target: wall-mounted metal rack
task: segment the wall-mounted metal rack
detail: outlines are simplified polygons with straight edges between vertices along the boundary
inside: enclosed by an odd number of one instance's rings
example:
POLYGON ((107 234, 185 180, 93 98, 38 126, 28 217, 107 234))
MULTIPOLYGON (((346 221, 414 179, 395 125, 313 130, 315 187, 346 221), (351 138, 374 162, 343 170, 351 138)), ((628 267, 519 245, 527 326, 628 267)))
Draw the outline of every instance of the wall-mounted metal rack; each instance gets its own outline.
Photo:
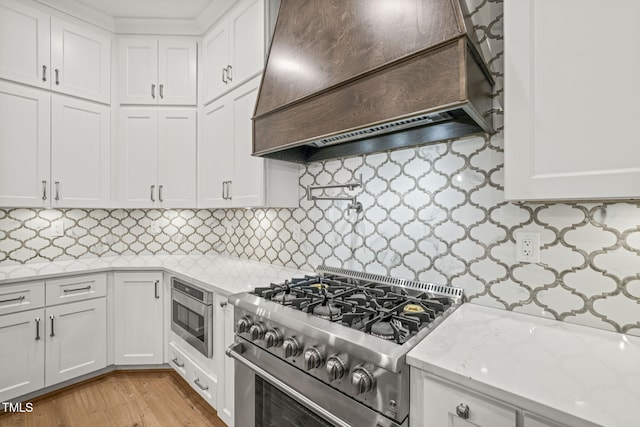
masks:
POLYGON ((306 190, 307 196, 307 200, 313 201, 318 200, 343 201, 348 201, 352 202, 348 205, 347 209, 353 209, 358 213, 362 212, 363 208, 361 203, 356 200, 357 195, 351 196, 329 196, 313 195, 312 192, 316 190, 337 189, 341 189, 354 190, 355 188, 362 187, 362 178, 361 174, 358 180, 343 184, 335 184, 312 186, 307 184, 306 190))

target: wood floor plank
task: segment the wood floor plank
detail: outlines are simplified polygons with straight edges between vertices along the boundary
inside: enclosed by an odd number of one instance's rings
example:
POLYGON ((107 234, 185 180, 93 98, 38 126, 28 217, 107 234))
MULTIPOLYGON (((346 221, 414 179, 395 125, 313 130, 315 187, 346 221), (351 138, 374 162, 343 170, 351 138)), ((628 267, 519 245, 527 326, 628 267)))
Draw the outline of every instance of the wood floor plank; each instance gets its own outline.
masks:
POLYGON ((33 413, 0 413, 0 427, 112 427, 187 427, 226 427, 211 407, 173 371, 117 371, 55 392, 32 400, 33 413))

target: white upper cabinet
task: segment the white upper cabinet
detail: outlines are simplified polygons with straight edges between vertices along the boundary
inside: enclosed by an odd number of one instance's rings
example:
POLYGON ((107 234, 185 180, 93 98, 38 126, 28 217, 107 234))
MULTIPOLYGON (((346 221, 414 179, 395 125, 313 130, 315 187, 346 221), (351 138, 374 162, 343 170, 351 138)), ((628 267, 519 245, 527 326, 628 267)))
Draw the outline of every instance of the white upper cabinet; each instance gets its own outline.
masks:
POLYGON ((111 40, 108 35, 54 17, 18 2, 11 0, 0 0, 0 78, 6 79, 104 103, 110 103, 110 62, 111 40))
POLYGON ((119 66, 120 104, 154 105, 196 105, 197 99, 197 44, 194 40, 174 38, 159 39, 143 37, 134 37, 119 39, 119 66))
POLYGON ((50 60, 50 15, 12 0, 1 0, 0 5, 0 77, 38 87, 50 89, 50 77, 51 73, 50 60))
POLYGON ((204 71, 203 82, 204 103, 207 104, 227 92, 237 87, 261 72, 264 67, 265 13, 265 5, 263 0, 241 0, 226 16, 205 35, 203 42, 204 71))
POLYGON ((52 95, 48 92, 11 83, 0 81, 0 206, 19 207, 110 207, 110 110, 108 106, 60 95, 52 95))
POLYGON ((77 25, 51 17, 51 89, 62 93, 76 96, 108 104, 110 101, 111 39, 107 36, 95 33, 77 25))
POLYGON ((299 170, 297 164, 262 158, 252 157, 252 116, 260 80, 260 76, 253 79, 205 107, 203 121, 202 134, 198 148, 198 205, 202 208, 237 207, 297 207, 299 203, 299 170))
POLYGON ((45 207, 50 205, 50 96, 48 92, 16 84, 0 81, 0 206, 23 207, 45 207))
POLYGON ((640 198, 640 148, 638 144, 636 123, 640 112, 637 101, 640 96, 640 51, 637 47, 640 31, 636 21, 640 11, 640 2, 613 0, 604 6, 599 0, 525 0, 504 2, 505 19, 505 198, 513 200, 592 199, 640 198))
POLYGON ((169 208, 192 207, 196 206, 196 111, 187 109, 179 110, 164 110, 145 108, 123 107, 120 112, 118 150, 116 172, 118 195, 115 204, 120 207, 162 207, 169 208))
POLYGON ((107 106, 59 95, 52 95, 51 138, 51 207, 110 207, 110 108, 107 106))

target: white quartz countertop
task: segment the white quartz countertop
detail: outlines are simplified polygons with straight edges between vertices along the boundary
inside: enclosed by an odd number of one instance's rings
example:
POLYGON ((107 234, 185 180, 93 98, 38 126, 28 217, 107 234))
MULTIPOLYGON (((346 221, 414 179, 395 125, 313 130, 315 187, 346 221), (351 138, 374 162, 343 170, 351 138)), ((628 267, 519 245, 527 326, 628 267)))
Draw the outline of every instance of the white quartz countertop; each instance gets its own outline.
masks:
POLYGON ((622 427, 640 426, 640 338, 578 325, 471 304, 464 304, 449 317, 407 355, 407 361, 410 365, 482 392, 490 393, 497 397, 544 409, 550 408, 599 425, 622 427))
POLYGON ((310 273, 302 271, 260 262, 223 255, 146 255, 144 256, 116 256, 41 263, 0 266, 0 285, 25 280, 40 280, 58 276, 108 271, 147 270, 162 271, 181 276, 203 286, 207 287, 225 296, 235 293, 251 290, 256 287, 267 286, 272 282, 279 282, 310 273))

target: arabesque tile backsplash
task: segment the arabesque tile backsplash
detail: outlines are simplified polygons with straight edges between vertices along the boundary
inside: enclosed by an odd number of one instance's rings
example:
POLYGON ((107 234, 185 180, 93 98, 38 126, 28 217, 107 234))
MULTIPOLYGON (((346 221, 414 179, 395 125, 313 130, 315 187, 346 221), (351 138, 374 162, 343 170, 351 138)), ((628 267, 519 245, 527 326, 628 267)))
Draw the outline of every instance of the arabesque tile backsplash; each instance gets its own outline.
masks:
POLYGON ((640 335, 640 202, 553 203, 505 203, 502 183, 504 166, 501 98, 502 92, 502 1, 472 0, 471 15, 479 23, 475 26, 496 82, 496 119, 498 132, 491 136, 480 136, 403 150, 309 164, 301 171, 301 186, 348 182, 362 177, 363 187, 351 191, 364 206, 362 213, 347 209, 348 202, 310 201, 303 197, 298 209, 167 210, 79 209, 57 210, 0 209, 0 265, 118 254, 160 254, 223 253, 312 271, 321 263, 371 272, 463 287, 468 301, 636 335, 640 335), (532 264, 515 261, 515 233, 521 231, 541 233, 541 263, 532 264), (65 236, 52 238, 50 227, 55 219, 64 219, 65 236))

